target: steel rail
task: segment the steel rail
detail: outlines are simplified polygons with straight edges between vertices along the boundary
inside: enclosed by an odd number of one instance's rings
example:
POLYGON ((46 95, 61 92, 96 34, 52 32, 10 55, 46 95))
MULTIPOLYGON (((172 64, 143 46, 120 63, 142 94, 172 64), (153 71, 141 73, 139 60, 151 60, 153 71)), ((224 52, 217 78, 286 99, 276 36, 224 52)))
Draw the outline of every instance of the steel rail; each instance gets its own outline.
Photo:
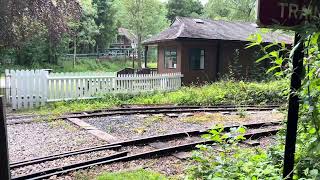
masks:
POLYGON ((49 156, 41 157, 33 159, 17 162, 11 163, 10 166, 11 170, 13 168, 18 168, 24 166, 31 165, 47 161, 51 161, 54 160, 71 156, 83 154, 97 151, 108 150, 117 150, 121 148, 123 146, 119 145, 114 145, 112 146, 108 146, 102 147, 92 148, 85 150, 79 150, 66 152, 49 156))
POLYGON ((79 167, 87 166, 93 164, 106 161, 123 157, 127 156, 128 152, 126 151, 124 152, 120 152, 104 157, 78 163, 73 164, 59 167, 58 168, 54 168, 48 169, 44 171, 41 171, 34 173, 26 175, 19 176, 11 178, 12 180, 14 179, 18 180, 33 179, 43 179, 42 175, 48 175, 54 173, 59 173, 59 174, 64 171, 72 169, 79 167))
POLYGON ((82 111, 78 112, 68 113, 68 115, 70 115, 75 114, 73 115, 87 113, 89 114, 92 113, 111 112, 124 111, 129 111, 152 110, 160 110, 179 109, 191 109, 210 108, 278 108, 281 106, 279 105, 241 105, 237 106, 233 105, 212 106, 176 106, 173 105, 169 106, 159 106, 153 107, 155 106, 143 107, 127 107, 117 108, 103 109, 87 111, 82 111))
MULTIPOLYGON (((236 108, 199 108, 191 109, 193 108, 189 109, 166 109, 148 110, 144 110, 146 109, 127 111, 129 110, 117 111, 110 111, 86 114, 69 115, 56 118, 56 120, 62 119, 73 118, 81 118, 100 117, 110 116, 123 115, 142 114, 160 114, 177 113, 181 113, 200 112, 219 112, 230 111, 234 112, 239 110, 236 108)), ((250 111, 269 111, 274 109, 272 108, 260 108, 250 107, 245 109, 245 110, 250 111)))
MULTIPOLYGON (((50 169, 30 174, 20 176, 11 178, 13 179, 11 180, 33 179, 33 180, 40 179, 48 178, 55 175, 62 175, 76 170, 89 168, 93 166, 102 165, 118 162, 122 162, 140 159, 150 158, 156 156, 162 156, 181 151, 191 150, 195 148, 196 145, 205 144, 211 144, 215 142, 211 140, 205 140, 203 141, 199 141, 186 144, 182 145, 168 147, 160 149, 153 150, 146 152, 115 158, 105 160, 102 158, 85 162, 70 165, 57 168, 50 169)), ((281 128, 275 128, 277 129, 267 130, 256 132, 247 133, 243 136, 246 138, 255 139, 263 136, 267 136, 276 134, 281 128)))
MULTIPOLYGON (((268 111, 281 107, 278 105, 243 105, 239 106, 229 105, 223 106, 172 106, 150 107, 128 108, 101 109, 99 110, 87 111, 75 112, 64 115, 59 117, 53 118, 53 120, 63 120, 69 118, 83 118, 98 117, 109 116, 122 115, 143 114, 149 114, 172 113, 177 113, 200 112, 212 112, 233 111, 238 111, 239 108, 242 108, 248 111, 268 111)), ((7 125, 23 124, 32 123, 35 121, 31 119, 25 120, 21 119, 25 117, 19 116, 16 118, 12 115, 7 123, 7 125)), ((26 117, 31 118, 34 116, 28 114, 26 117)), ((44 117, 45 115, 35 116, 33 117, 44 117)))

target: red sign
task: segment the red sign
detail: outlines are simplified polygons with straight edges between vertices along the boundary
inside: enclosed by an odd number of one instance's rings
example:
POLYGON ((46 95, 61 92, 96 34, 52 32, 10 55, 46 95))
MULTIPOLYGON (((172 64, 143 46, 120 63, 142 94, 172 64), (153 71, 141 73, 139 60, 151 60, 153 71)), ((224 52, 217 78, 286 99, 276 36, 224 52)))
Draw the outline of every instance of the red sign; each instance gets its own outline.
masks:
POLYGON ((319 17, 320 6, 309 7, 311 0, 258 0, 258 19, 257 24, 261 27, 268 27, 272 26, 281 27, 291 27, 301 25, 306 19, 310 19, 310 17, 315 16, 319 17))

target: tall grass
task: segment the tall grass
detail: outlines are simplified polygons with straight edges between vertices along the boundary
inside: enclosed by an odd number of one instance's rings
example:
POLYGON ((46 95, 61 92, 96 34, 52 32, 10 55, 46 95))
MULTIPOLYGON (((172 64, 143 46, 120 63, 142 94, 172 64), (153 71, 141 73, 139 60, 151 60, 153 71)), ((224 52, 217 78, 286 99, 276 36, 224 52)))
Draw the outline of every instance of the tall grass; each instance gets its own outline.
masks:
POLYGON ((77 66, 73 67, 73 61, 69 59, 66 60, 61 62, 61 65, 55 67, 57 72, 77 72, 96 71, 102 71, 115 72, 127 67, 132 67, 132 61, 123 59, 103 60, 92 59, 88 58, 83 58, 78 60, 77 59, 76 65, 77 66))
MULTIPOLYGON (((2 72, 3 74, 5 69, 53 69, 54 72, 79 72, 96 71, 113 72, 118 71, 124 68, 128 67, 132 67, 132 60, 128 59, 114 59, 110 60, 91 58, 81 58, 77 59, 75 67, 73 67, 73 62, 72 58, 64 58, 66 59, 61 59, 58 64, 50 64, 46 63, 38 64, 34 64, 30 66, 25 66, 9 64, 4 64, 0 66, 0 75, 2 72)), ((137 67, 137 62, 135 62, 135 67, 137 67)))
POLYGON ((123 104, 165 104, 188 105, 221 105, 225 104, 232 105, 238 105, 242 104, 246 105, 253 104, 251 105, 266 104, 281 104, 286 102, 287 82, 283 80, 284 81, 258 82, 243 82, 223 81, 205 85, 200 87, 193 86, 189 87, 184 87, 177 91, 162 93, 164 92, 158 92, 150 94, 131 95, 121 94, 114 95, 108 94, 101 99, 87 100, 79 100, 64 102, 58 102, 49 104, 39 109, 41 112, 46 113, 50 112, 55 114, 59 114, 67 112, 89 110, 114 107, 123 104))

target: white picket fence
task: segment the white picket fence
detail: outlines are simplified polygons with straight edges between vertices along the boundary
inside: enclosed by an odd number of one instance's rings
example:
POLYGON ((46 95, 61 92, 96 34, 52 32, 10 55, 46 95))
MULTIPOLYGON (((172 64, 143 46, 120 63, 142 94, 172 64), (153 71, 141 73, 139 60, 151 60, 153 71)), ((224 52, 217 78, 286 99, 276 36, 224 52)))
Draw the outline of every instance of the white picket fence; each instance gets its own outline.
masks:
POLYGON ((12 109, 17 109, 37 107, 43 105, 47 102, 81 99, 101 98, 104 94, 126 93, 131 94, 144 92, 163 91, 170 91, 178 89, 181 87, 181 73, 157 74, 139 74, 117 75, 114 73, 49 73, 44 70, 6 70, 5 74, 6 92, 7 102, 12 105, 12 109))

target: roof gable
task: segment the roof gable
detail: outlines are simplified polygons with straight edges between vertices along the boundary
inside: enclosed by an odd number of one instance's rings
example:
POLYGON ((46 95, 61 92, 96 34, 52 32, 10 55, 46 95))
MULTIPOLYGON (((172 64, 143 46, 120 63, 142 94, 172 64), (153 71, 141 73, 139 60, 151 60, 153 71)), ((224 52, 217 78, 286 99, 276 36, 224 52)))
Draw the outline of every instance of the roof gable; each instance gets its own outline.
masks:
POLYGON ((137 42, 137 38, 135 34, 130 31, 129 29, 123 28, 118 28, 118 34, 124 36, 132 42, 137 42))
MULTIPOLYGON (((257 33, 259 30, 255 23, 241 22, 231 22, 219 20, 199 19, 190 18, 186 17, 177 17, 173 24, 167 29, 154 36, 147 40, 142 43, 147 44, 153 44, 159 42, 168 40, 172 40, 181 38, 200 39, 208 39, 215 40, 219 39, 224 40, 229 40, 248 41, 248 37, 253 34, 257 33)), ((287 35, 274 32, 269 32, 263 35, 263 42, 284 42, 288 44, 292 44, 292 37, 287 35)))

